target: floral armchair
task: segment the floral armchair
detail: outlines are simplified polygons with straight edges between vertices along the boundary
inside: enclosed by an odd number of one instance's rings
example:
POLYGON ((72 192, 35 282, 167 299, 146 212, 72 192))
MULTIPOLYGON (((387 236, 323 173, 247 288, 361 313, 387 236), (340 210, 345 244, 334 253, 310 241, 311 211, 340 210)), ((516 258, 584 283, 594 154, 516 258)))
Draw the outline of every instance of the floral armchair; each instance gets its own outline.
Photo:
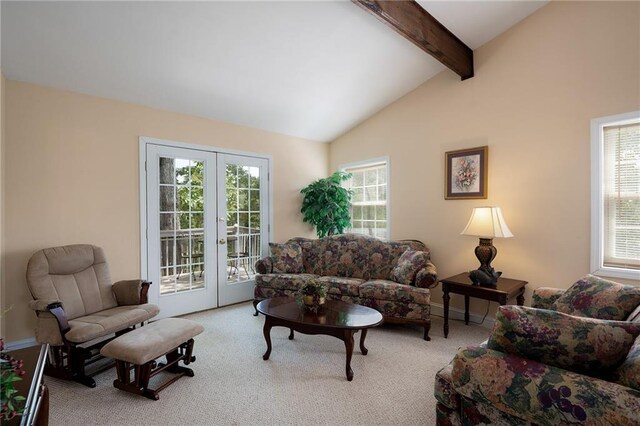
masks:
POLYGON ((539 288, 534 291, 532 308, 513 306, 500 307, 492 334, 488 341, 478 346, 462 348, 450 364, 437 373, 435 383, 437 425, 468 425, 485 424, 526 425, 589 424, 640 425, 640 318, 640 287, 622 285, 588 275, 567 290, 539 288))

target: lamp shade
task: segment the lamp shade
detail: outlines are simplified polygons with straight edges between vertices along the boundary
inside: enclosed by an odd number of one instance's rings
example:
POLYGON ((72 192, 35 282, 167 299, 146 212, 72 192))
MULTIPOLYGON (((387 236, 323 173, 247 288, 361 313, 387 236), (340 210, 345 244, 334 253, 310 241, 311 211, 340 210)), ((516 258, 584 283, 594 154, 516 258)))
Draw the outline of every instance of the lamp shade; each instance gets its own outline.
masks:
POLYGON ((467 225, 461 233, 461 235, 466 235, 484 238, 508 238, 513 236, 503 217, 499 207, 477 207, 473 209, 471 217, 467 225))

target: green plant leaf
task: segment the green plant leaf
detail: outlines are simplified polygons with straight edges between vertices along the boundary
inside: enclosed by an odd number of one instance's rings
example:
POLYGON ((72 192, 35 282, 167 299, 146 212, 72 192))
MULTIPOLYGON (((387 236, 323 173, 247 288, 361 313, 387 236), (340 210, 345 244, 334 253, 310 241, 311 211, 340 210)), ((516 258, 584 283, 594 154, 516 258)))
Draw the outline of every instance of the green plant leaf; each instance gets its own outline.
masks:
POLYGON ((303 200, 301 210, 300 210, 303 215, 303 222, 310 223, 316 227, 316 232, 319 238, 336 233, 337 232, 342 233, 346 227, 350 226, 350 220, 349 211, 352 192, 342 187, 340 183, 352 177, 350 173, 336 172, 330 176, 316 181, 299 191, 303 194, 303 200))

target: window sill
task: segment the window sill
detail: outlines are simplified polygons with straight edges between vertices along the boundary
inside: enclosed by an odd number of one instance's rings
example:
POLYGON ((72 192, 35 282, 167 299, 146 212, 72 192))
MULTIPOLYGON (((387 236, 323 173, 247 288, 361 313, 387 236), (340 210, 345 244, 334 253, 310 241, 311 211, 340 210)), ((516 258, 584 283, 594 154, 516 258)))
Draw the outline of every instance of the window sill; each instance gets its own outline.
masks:
POLYGON ((595 275, 606 278, 618 278, 632 280, 636 281, 640 281, 640 271, 638 270, 620 268, 602 267, 591 273, 595 275))

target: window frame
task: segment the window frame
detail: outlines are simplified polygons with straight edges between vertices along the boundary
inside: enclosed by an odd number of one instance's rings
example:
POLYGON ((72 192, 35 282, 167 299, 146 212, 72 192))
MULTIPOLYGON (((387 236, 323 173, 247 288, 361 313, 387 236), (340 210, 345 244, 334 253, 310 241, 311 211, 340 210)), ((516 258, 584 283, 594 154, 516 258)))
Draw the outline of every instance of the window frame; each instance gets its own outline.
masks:
MULTIPOLYGON (((338 170, 342 172, 347 172, 347 169, 359 168, 384 163, 386 167, 386 240, 391 240, 391 211, 390 204, 391 206, 390 175, 390 160, 388 156, 382 156, 374 158, 355 162, 347 163, 339 165, 338 170)), ((352 228, 351 226, 346 232, 349 233, 352 228)), ((350 219, 353 223, 353 218, 350 219)))
POLYGON ((591 263, 590 268, 593 274, 606 277, 629 279, 638 279, 639 270, 629 268, 604 266, 604 234, 605 230, 604 217, 604 193, 603 189, 604 169, 604 128, 610 126, 617 126, 629 124, 640 123, 640 110, 632 112, 591 119, 591 263))

